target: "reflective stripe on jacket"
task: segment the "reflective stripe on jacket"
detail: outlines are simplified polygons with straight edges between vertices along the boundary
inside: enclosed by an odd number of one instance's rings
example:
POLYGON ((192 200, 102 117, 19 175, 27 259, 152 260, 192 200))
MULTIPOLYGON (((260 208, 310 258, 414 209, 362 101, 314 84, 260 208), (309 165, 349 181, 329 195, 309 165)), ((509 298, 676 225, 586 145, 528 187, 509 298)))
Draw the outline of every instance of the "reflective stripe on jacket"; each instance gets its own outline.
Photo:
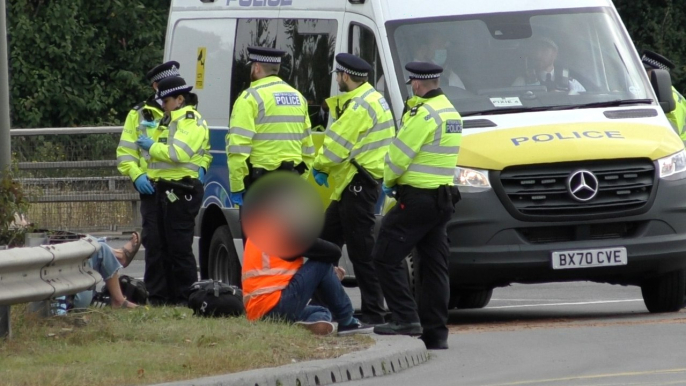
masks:
POLYGON ((335 121, 326 131, 323 144, 315 160, 313 168, 328 174, 335 180, 335 187, 331 199, 336 200, 340 199, 342 192, 358 172, 354 165, 350 164, 350 159, 354 159, 371 174, 378 179, 383 178, 384 156, 395 135, 395 126, 390 108, 384 97, 368 83, 364 83, 354 90, 343 95, 326 99, 326 102, 335 121))
POLYGON ((160 120, 163 115, 163 111, 157 106, 148 101, 135 107, 128 113, 116 152, 117 160, 117 168, 122 175, 129 176, 133 182, 141 175, 147 172, 147 158, 149 158, 148 152, 138 147, 136 141, 140 135, 146 135, 154 139, 160 120), (153 120, 149 121, 145 119, 146 111, 152 116, 153 120))
POLYGON ((672 126, 685 144, 686 142, 686 100, 673 86, 672 91, 675 102, 675 109, 671 112, 666 115, 672 126))
POLYGON ((165 129, 150 149, 151 161, 148 166, 148 174, 150 178, 155 180, 161 178, 169 180, 178 180, 186 177, 197 178, 199 168, 205 166, 211 159, 211 155, 205 154, 209 141, 209 131, 206 123, 192 106, 186 106, 171 113, 171 120, 165 129))
POLYGON ((248 239, 244 249, 242 273, 242 286, 246 313, 248 320, 255 320, 261 318, 276 306, 280 299, 282 290, 286 288, 293 276, 303 264, 303 257, 290 261, 265 254, 248 239))
POLYGON ((244 179, 248 174, 248 160, 252 166, 269 170, 275 170, 284 162, 293 162, 295 166, 303 162, 310 168, 314 158, 315 150, 311 134, 311 124, 309 119, 307 102, 301 93, 276 76, 270 76, 251 83, 250 87, 239 96, 234 104, 229 124, 229 131, 226 136, 227 154, 231 192, 244 191, 244 179))
POLYGON ((436 188, 443 185, 453 185, 454 174, 461 142, 462 132, 462 118, 447 98, 438 89, 429 92, 426 98, 416 96, 408 101, 409 109, 403 117, 403 123, 387 154, 384 175, 384 183, 391 188, 397 184, 426 189, 436 188))

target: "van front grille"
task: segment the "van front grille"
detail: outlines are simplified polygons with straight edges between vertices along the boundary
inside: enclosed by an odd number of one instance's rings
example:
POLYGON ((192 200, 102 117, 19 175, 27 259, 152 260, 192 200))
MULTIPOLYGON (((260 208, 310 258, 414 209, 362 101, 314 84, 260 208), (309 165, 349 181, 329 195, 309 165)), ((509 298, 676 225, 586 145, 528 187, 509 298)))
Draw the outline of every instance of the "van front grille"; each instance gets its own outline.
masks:
POLYGON ((508 199, 508 204, 521 214, 527 216, 579 216, 601 214, 613 214, 639 209, 645 206, 650 199, 655 181, 655 168, 652 161, 645 159, 629 159, 625 160, 610 160, 519 166, 506 168, 499 175, 501 193, 508 199))

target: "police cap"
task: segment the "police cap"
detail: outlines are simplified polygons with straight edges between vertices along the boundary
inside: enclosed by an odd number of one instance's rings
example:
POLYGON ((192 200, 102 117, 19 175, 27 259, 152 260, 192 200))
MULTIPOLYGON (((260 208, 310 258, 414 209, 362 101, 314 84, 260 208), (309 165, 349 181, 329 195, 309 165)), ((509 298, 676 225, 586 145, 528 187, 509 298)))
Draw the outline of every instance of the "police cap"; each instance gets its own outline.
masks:
POLYGON ((261 47, 247 47, 248 55, 250 63, 254 62, 272 64, 280 64, 282 58, 287 52, 280 50, 271 48, 261 47))
POLYGON ((159 98, 162 99, 187 93, 192 90, 193 86, 187 85, 185 81, 182 77, 178 76, 176 77, 172 77, 166 78, 162 80, 158 83, 158 89, 157 93, 159 98))
POLYGON ((652 51, 644 50, 642 57, 642 61, 646 69, 660 69, 668 71, 675 68, 675 66, 673 62, 661 55, 652 51))
POLYGON ((150 83, 158 82, 166 78, 171 77, 175 77, 180 76, 180 71, 179 73, 180 66, 178 62, 174 61, 169 61, 155 67, 146 74, 146 77, 150 83))
POLYGON ((355 55, 347 53, 340 53, 335 57, 336 63, 335 68, 333 72, 343 72, 353 76, 363 77, 367 77, 369 73, 372 69, 371 65, 363 59, 355 55))
POLYGON ((408 72, 409 79, 407 80, 406 84, 410 84, 412 80, 420 80, 439 79, 443 71, 442 67, 430 62, 411 62, 406 64, 405 68, 408 72))

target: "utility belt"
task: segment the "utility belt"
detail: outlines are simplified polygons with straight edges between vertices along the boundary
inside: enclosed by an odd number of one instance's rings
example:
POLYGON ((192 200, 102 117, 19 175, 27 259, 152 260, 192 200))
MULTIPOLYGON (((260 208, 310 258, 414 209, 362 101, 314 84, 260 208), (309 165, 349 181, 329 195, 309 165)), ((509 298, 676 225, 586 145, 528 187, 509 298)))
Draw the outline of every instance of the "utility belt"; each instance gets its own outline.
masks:
POLYGON ((402 201, 404 197, 415 195, 423 195, 432 197, 436 199, 438 207, 441 209, 454 209, 454 206, 461 200, 461 196, 457 186, 451 185, 443 185, 436 188, 428 189, 418 188, 407 185, 399 185, 397 191, 399 200, 402 201))
POLYGON ((156 189, 163 190, 168 190, 175 189, 180 192, 187 194, 195 193, 197 185, 201 184, 199 180, 194 178, 189 177, 185 177, 179 180, 172 180, 158 179, 154 184, 156 189))
POLYGON ((294 161, 285 161, 280 164, 276 169, 272 170, 268 170, 263 168, 255 167, 248 161, 247 163, 249 172, 247 176, 244 179, 244 185, 246 190, 259 179, 271 173, 279 171, 291 172, 296 174, 301 175, 307 172, 308 168, 304 162, 300 162, 297 166, 294 161))

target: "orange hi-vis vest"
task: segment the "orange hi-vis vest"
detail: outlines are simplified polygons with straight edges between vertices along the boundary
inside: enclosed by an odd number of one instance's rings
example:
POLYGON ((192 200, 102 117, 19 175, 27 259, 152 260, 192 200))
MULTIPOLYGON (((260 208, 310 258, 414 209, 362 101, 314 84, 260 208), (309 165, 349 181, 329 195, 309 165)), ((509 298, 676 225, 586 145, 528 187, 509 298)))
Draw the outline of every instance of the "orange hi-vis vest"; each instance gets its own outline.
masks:
POLYGON ((265 254, 254 244, 248 239, 245 246, 243 258, 242 279, 243 298, 248 320, 256 320, 261 318, 276 306, 280 299, 282 290, 286 288, 293 276, 303 264, 303 257, 290 261, 278 257, 265 254))

